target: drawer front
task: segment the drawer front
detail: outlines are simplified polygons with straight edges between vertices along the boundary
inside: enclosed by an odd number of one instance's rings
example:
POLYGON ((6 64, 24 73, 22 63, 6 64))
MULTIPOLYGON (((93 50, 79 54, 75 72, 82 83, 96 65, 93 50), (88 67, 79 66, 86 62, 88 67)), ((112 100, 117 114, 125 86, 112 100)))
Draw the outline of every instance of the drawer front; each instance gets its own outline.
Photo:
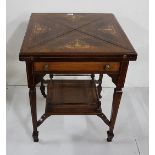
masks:
POLYGON ((104 72, 118 72, 120 67, 120 63, 118 62, 35 62, 34 65, 34 69, 35 71, 44 72, 52 71, 53 72, 104 72))

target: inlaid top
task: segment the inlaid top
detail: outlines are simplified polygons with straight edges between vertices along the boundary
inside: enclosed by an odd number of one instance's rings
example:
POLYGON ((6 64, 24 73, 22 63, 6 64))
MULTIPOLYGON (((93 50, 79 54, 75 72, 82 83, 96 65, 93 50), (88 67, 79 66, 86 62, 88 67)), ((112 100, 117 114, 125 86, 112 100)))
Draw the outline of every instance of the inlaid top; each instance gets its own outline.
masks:
POLYGON ((42 57, 40 56, 49 57, 78 57, 76 56, 82 57, 86 56, 91 58, 92 57, 124 57, 129 60, 135 60, 137 56, 135 51, 113 14, 83 13, 74 13, 76 14, 68 13, 56 13, 58 14, 52 13, 32 13, 30 19, 28 26, 21 49, 20 54, 20 60, 24 60, 28 57, 42 57))

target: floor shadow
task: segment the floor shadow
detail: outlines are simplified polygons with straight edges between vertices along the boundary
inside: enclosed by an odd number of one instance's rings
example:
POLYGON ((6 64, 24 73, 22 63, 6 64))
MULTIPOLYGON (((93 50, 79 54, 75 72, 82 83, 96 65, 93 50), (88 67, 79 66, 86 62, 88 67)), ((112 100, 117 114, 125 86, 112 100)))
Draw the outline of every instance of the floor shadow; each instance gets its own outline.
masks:
MULTIPOLYGON (((6 72, 7 84, 17 84, 17 86, 20 82, 21 81, 23 82, 26 76, 25 75, 25 69, 24 62, 22 65, 19 61, 19 54, 21 45, 23 40, 27 25, 27 22, 23 22, 18 25, 18 26, 12 34, 8 41, 7 40, 6 47, 6 72)), ((8 27, 7 32, 10 31, 11 27, 15 27, 17 25, 16 20, 9 24, 8 27)))
MULTIPOLYGON (((26 30, 27 24, 26 20, 25 22, 18 23, 20 19, 18 18, 8 24, 7 25, 7 36, 9 38, 8 40, 6 44, 6 73, 7 85, 11 84, 16 85, 17 85, 21 82, 18 81, 24 81, 23 79, 26 77, 24 71, 25 73, 25 67, 23 71, 22 66, 19 61, 19 53, 23 38, 26 30), (13 28, 16 28, 15 30, 10 37, 9 36, 9 35, 13 28), (19 25, 17 24, 19 23, 19 25)), ((13 106, 15 113, 19 119, 20 123, 23 125, 25 130, 27 134, 29 134, 31 133, 27 123, 28 123, 29 117, 30 116, 25 116, 27 117, 23 119, 21 116, 20 112, 18 108, 13 106)), ((11 95, 9 91, 7 91, 7 96, 6 101, 7 99, 7 104, 13 103, 10 101, 18 94, 12 93, 11 95)), ((7 106, 10 107, 10 105, 7 106)), ((22 18, 21 16, 20 18, 22 18)), ((23 65, 25 65, 24 63, 23 65)), ((11 87, 10 89, 12 89, 11 87)), ((19 93, 20 95, 20 92, 19 93)))

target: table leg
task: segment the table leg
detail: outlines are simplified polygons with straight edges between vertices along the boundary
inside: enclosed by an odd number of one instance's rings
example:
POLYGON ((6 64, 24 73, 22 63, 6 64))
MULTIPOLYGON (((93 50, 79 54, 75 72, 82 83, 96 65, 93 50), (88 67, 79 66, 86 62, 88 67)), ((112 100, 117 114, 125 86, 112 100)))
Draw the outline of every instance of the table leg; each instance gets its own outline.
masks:
POLYGON ((32 117, 33 131, 32 137, 33 137, 34 142, 38 142, 39 141, 38 137, 37 124, 37 117, 36 102, 36 89, 37 88, 33 87, 29 89, 29 97, 30 101, 31 113, 32 117))
POLYGON ((108 142, 112 141, 113 137, 114 137, 114 133, 113 132, 115 124, 118 111, 122 95, 123 91, 122 93, 122 89, 124 86, 125 80, 128 67, 129 62, 124 61, 124 63, 123 61, 121 65, 120 74, 118 75, 112 76, 113 80, 114 84, 115 82, 116 88, 114 90, 113 99, 112 106, 111 115, 110 122, 109 131, 107 131, 107 136, 108 134, 107 140, 108 142))
POLYGON ((112 140, 114 136, 114 135, 113 131, 116 120, 117 115, 119 107, 122 94, 122 89, 118 89, 117 86, 114 90, 113 99, 112 108, 111 115, 110 124, 109 131, 107 131, 108 138, 107 139, 108 142, 112 141, 112 140))
POLYGON ((99 76, 99 80, 98 81, 99 85, 97 86, 99 97, 100 98, 102 98, 101 94, 102 88, 102 84, 103 74, 100 74, 99 76))

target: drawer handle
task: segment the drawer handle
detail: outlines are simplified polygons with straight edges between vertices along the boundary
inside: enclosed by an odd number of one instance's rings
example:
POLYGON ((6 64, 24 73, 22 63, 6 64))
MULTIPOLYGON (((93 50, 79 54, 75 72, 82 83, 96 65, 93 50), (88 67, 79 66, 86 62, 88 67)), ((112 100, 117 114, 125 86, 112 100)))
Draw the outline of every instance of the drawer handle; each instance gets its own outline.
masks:
POLYGON ((104 68, 106 71, 109 71, 111 68, 109 64, 106 64, 104 68))
POLYGON ((48 64, 45 64, 44 66, 44 70, 47 71, 48 69, 48 64))

